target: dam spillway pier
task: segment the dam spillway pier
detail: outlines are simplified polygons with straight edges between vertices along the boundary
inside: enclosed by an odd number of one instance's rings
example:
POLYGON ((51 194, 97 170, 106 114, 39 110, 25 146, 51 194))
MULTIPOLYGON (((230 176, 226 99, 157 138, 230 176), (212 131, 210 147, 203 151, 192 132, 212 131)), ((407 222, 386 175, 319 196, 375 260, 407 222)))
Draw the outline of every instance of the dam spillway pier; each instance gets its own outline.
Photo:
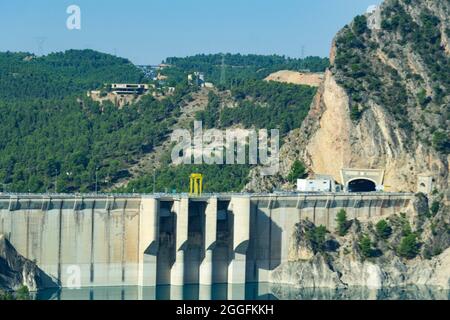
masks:
MULTIPOLYGON (((349 219, 357 218, 362 221, 384 217, 411 210, 414 194, 404 193, 330 193, 300 194, 216 194, 193 197, 184 194, 174 195, 0 195, 0 234, 4 234, 20 254, 33 261, 63 287, 71 287, 77 282, 80 287, 111 286, 132 286, 153 287, 159 285, 182 286, 188 284, 198 284, 205 286, 221 283, 237 285, 253 282, 270 282, 272 271, 288 259, 289 242, 295 224, 305 218, 332 231, 336 226, 336 216, 340 209, 345 209, 349 219)), ((171 294, 175 300, 179 294, 175 291, 171 294)))

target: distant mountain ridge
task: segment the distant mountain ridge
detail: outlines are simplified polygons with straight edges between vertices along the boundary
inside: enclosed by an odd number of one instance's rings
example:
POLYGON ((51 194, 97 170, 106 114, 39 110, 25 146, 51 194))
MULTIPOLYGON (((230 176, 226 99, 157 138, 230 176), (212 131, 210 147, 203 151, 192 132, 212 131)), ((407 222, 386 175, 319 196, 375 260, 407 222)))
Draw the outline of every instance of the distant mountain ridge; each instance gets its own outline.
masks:
POLYGON ((54 53, 40 57, 30 53, 0 52, 0 99, 6 99, 61 98, 78 93, 97 88, 107 82, 122 82, 139 83, 143 78, 143 73, 135 66, 129 60, 90 50, 69 50, 64 52, 54 53))

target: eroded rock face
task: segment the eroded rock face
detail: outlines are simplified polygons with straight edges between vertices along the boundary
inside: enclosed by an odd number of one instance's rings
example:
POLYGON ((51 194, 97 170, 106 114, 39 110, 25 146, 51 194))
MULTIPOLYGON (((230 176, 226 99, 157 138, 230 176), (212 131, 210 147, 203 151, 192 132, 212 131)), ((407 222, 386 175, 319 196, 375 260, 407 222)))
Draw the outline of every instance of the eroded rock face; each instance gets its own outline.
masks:
POLYGON ((37 291, 40 289, 58 287, 58 286, 52 279, 36 266, 36 264, 18 254, 14 248, 5 237, 4 235, 0 235, 0 289, 11 291, 15 291, 25 285, 32 292, 37 291))
POLYGON ((386 190, 392 192, 416 192, 418 174, 430 174, 436 179, 436 188, 442 191, 448 189, 449 177, 449 153, 447 148, 436 146, 434 132, 440 132, 442 137, 450 135, 449 112, 450 99, 448 82, 442 74, 436 71, 435 64, 449 65, 448 49, 450 4, 446 1, 436 0, 401 1, 385 0, 381 9, 383 20, 389 22, 392 14, 402 15, 422 33, 430 32, 439 37, 441 47, 424 53, 414 39, 401 28, 391 27, 358 33, 353 22, 340 31, 333 42, 331 53, 331 67, 326 73, 307 117, 300 128, 290 132, 280 152, 281 170, 279 177, 262 178, 254 172, 246 190, 269 191, 275 188, 288 189, 293 187, 286 183, 286 178, 294 161, 300 159, 306 164, 311 173, 332 175, 336 181, 341 182, 340 170, 344 168, 363 168, 384 169, 386 190), (436 24, 431 30, 425 31, 424 17, 436 24))
POLYGON ((416 261, 408 270, 407 278, 410 283, 416 283, 422 285, 437 286, 446 289, 450 289, 450 247, 440 255, 436 257, 429 261, 416 261))
POLYGON ((272 273, 271 278, 271 282, 279 284, 285 284, 300 288, 344 288, 345 284, 340 280, 338 275, 330 266, 324 257, 320 254, 314 256, 311 260, 307 261, 288 262, 283 264, 272 273))
MULTIPOLYGON (((329 234, 325 240, 332 239, 340 244, 332 249, 323 246, 319 251, 315 250, 313 245, 306 234, 315 227, 311 222, 303 221, 297 224, 290 239, 289 260, 274 270, 271 275, 271 282, 276 285, 289 285, 299 288, 329 288, 334 289, 354 287, 362 287, 376 290, 384 288, 411 286, 431 286, 450 290, 450 248, 446 249, 443 253, 428 260, 419 255, 410 261, 397 256, 395 249, 398 245, 402 227, 396 224, 400 218, 398 217, 389 222, 395 228, 389 240, 376 239, 375 232, 370 222, 364 225, 354 219, 349 229, 347 235, 340 237, 336 235, 329 234), (378 240, 378 245, 381 254, 375 258, 368 259, 363 256, 358 244, 363 234, 369 236, 375 244, 378 240)), ((421 240, 426 241, 426 233, 421 240)))
POLYGON ((360 261, 348 259, 344 260, 331 260, 327 262, 322 254, 318 254, 308 261, 304 261, 290 262, 283 264, 272 273, 271 282, 278 284, 285 284, 300 288, 328 288, 365 287, 371 289, 379 289, 393 287, 412 286, 429 286, 438 287, 444 289, 450 289, 450 248, 442 254, 429 261, 417 259, 416 261, 407 264, 399 259, 393 259, 392 261, 381 264, 377 264, 366 261, 360 261))
POLYGON ((306 233, 314 227, 312 223, 308 221, 303 221, 297 225, 292 236, 292 240, 289 245, 288 261, 293 262, 299 261, 310 260, 314 257, 315 253, 313 246, 311 242, 307 240, 306 233))
POLYGON ((448 165, 445 159, 430 148, 417 141, 412 147, 407 148, 406 145, 410 145, 411 138, 399 128, 394 119, 380 106, 374 103, 369 103, 370 107, 366 110, 358 123, 353 122, 350 118, 350 112, 349 101, 345 91, 338 85, 332 73, 327 71, 323 86, 305 124, 298 130, 292 131, 280 153, 282 175, 287 175, 294 161, 299 158, 305 162, 312 172, 332 175, 335 180, 341 183, 341 168, 385 168, 385 185, 389 185, 389 191, 415 192, 417 188, 417 175, 423 173, 434 172, 443 187, 447 188, 448 165))

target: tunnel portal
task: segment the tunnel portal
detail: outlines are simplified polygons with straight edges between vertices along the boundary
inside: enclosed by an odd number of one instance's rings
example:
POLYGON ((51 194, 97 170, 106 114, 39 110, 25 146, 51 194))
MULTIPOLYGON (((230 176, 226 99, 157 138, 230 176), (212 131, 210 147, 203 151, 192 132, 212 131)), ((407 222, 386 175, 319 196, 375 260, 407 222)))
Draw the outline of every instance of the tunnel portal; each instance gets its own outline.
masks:
POLYGON ((348 168, 341 170, 341 176, 342 184, 346 192, 356 193, 360 193, 380 191, 384 190, 383 181, 384 183, 384 169, 354 169, 348 168))
POLYGON ((355 179, 357 180, 350 181, 348 185, 348 191, 351 192, 375 192, 376 190, 376 185, 373 181, 365 179, 355 179))

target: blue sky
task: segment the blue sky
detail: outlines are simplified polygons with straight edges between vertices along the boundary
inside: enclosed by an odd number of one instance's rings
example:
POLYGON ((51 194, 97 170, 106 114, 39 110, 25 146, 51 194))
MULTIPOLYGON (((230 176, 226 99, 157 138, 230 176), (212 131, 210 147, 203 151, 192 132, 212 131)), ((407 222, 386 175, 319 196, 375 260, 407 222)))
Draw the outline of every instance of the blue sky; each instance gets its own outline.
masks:
POLYGON ((200 53, 215 53, 220 52, 270 54, 274 53, 294 57, 301 57, 303 45, 305 55, 328 56, 331 41, 336 32, 351 20, 355 15, 363 13, 369 5, 379 4, 382 0, 125 0, 22 0, 6 1, 0 0, 0 51, 28 51, 40 54, 69 49, 81 49, 88 48, 114 54, 128 58, 138 64, 154 64, 169 56, 184 56, 200 53), (74 4, 81 8, 81 30, 70 30, 66 29, 67 7, 74 4), (40 48, 38 39, 46 39, 40 48))

